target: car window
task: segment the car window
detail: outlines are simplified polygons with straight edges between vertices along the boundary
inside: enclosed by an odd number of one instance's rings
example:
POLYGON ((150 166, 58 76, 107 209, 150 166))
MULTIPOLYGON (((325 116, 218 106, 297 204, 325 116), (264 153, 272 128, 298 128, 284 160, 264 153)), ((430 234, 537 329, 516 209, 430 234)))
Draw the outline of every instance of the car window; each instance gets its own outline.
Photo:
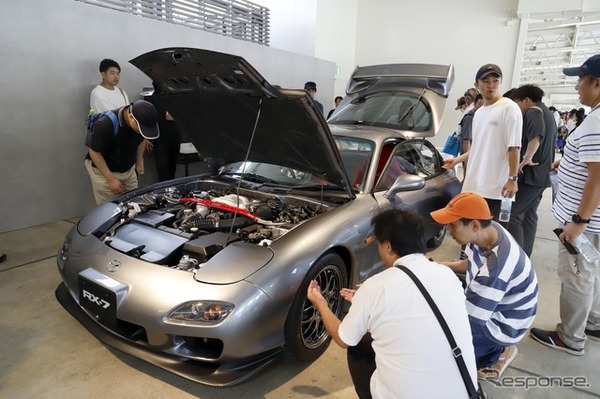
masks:
POLYGON ((354 189, 359 191, 363 190, 368 170, 372 157, 374 145, 372 141, 346 137, 336 136, 335 141, 339 151, 346 171, 351 184, 354 189))
POLYGON ((377 183, 377 191, 387 190, 395 181, 398 176, 405 174, 413 174, 422 177, 426 179, 438 174, 442 171, 440 157, 432 144, 424 140, 406 140, 396 146, 387 160, 387 164, 377 183))
POLYGON ((328 122, 333 124, 340 123, 358 123, 368 125, 375 125, 404 130, 415 131, 425 131, 431 128, 432 120, 431 109, 428 105, 425 99, 413 93, 405 92, 379 92, 356 99, 335 113, 328 122))

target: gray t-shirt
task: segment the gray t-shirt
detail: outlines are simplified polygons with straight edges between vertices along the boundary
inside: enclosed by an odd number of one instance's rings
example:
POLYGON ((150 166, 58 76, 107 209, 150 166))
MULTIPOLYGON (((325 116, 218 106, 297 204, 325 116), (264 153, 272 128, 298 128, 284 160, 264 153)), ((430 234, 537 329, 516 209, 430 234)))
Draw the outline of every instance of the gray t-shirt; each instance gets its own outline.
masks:
POLYGON ((554 159, 557 128, 552 112, 541 102, 534 106, 529 108, 525 113, 523 117, 523 127, 521 151, 521 161, 526 152, 528 143, 537 136, 541 137, 540 145, 533 157, 532 161, 540 164, 533 166, 527 166, 523 168, 523 173, 520 177, 519 182, 533 186, 546 187, 550 187, 550 175, 551 165, 554 159))

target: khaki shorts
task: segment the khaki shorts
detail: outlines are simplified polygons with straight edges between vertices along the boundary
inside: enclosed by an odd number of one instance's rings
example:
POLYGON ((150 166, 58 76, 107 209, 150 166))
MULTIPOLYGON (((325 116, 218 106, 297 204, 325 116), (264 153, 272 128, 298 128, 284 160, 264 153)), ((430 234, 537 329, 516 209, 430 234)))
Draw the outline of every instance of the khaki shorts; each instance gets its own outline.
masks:
MULTIPOLYGON (((104 202, 109 201, 116 197, 116 196, 110 189, 107 181, 103 174, 96 168, 92 164, 92 160, 86 159, 84 163, 92 184, 96 204, 99 205, 104 202)), ((117 172, 112 172, 113 175, 123 184, 125 191, 129 191, 138 188, 138 181, 134 166, 126 172, 121 173, 117 172)))

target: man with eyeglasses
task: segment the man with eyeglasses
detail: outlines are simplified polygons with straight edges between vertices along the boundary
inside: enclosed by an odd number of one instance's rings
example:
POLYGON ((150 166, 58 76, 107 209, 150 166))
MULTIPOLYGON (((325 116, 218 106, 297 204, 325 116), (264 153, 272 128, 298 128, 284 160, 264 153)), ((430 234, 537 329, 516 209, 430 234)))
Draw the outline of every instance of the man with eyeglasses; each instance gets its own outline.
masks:
POLYGON ((85 162, 85 166, 91 179, 95 200, 98 205, 126 192, 138 187, 137 175, 144 173, 143 153, 146 147, 144 139, 151 140, 159 138, 158 113, 152 104, 144 100, 138 100, 132 104, 122 107, 113 111, 117 116, 118 127, 116 136, 114 132, 113 123, 109 116, 102 116, 94 125, 91 140, 85 162))
POLYGON ((473 383, 477 387, 474 352, 463 291, 459 281, 451 270, 428 259, 426 255, 425 223, 422 217, 414 212, 403 210, 388 210, 373 217, 374 240, 368 237, 365 246, 376 240, 379 255, 386 266, 385 270, 367 279, 357 290, 344 288, 339 294, 353 305, 342 322, 332 313, 315 280, 311 281, 307 290, 307 297, 319 311, 328 333, 339 346, 348 349, 348 363, 352 379, 359 398, 467 398, 466 388, 443 330, 421 292, 407 274, 397 266, 403 265, 416 275, 432 297, 447 323, 460 349, 473 383))
MULTIPOLYGON (((599 251, 600 249, 600 54, 588 58, 581 66, 563 69, 564 75, 580 77, 576 86, 581 104, 591 107, 590 113, 580 125, 567 137, 562 158, 552 163, 552 168, 558 170, 559 189, 552 208, 553 215, 558 222, 561 229, 560 240, 574 245, 582 235, 599 251)), ((560 300, 560 322, 555 330, 531 329, 530 334, 537 341, 546 346, 577 356, 583 355, 587 340, 600 341, 600 279, 599 260, 587 259, 581 254, 571 255, 560 242, 559 244, 557 273, 561 281, 560 300)))
POLYGON ((502 96, 500 89, 502 81, 502 72, 499 66, 494 64, 485 64, 477 71, 476 76, 475 86, 483 97, 484 105, 474 114, 472 126, 472 143, 469 151, 455 158, 449 159, 444 163, 444 167, 449 169, 461 162, 468 161, 469 167, 466 173, 462 188, 462 192, 474 192, 484 197, 496 221, 499 217, 501 200, 505 197, 514 198, 518 189, 517 180, 520 152, 522 128, 522 114, 518 106, 511 100, 502 96))

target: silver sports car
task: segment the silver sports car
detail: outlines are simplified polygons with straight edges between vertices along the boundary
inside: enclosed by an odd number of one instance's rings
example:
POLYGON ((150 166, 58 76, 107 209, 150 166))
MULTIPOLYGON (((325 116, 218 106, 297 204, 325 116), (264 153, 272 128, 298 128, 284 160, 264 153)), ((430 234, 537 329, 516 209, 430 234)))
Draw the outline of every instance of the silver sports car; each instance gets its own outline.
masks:
MULTIPOLYGON (((222 386, 237 384, 268 364, 285 349, 300 360, 311 360, 323 353, 330 341, 318 314, 305 296, 308 281, 316 278, 336 315, 344 310, 339 288, 356 285, 384 268, 375 247, 365 239, 372 234, 371 217, 389 207, 408 207, 428 218, 430 211, 444 206, 459 190, 459 181, 441 166, 442 158, 433 145, 424 138, 436 134, 453 80, 453 66, 405 64, 358 67, 350 80, 345 98, 327 123, 306 91, 273 87, 245 60, 233 55, 188 48, 168 48, 147 53, 130 61, 153 80, 155 101, 172 115, 212 167, 210 173, 168 181, 132 191, 89 212, 68 234, 56 258, 62 281, 55 293, 61 304, 102 342, 179 375, 204 384, 222 386)), ((429 219, 429 245, 439 246, 446 230, 429 219)))

